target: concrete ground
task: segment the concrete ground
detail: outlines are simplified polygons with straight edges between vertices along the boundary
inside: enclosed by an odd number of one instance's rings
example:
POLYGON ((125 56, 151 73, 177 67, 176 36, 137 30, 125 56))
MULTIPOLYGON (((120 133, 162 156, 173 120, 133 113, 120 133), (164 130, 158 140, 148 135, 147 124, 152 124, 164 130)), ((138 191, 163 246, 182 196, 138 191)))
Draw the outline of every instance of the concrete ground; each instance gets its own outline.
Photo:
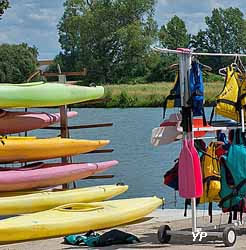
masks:
MULTIPOLYGON (((59 238, 26 242, 0 246, 0 250, 60 250, 92 249, 115 250, 125 249, 132 250, 136 249, 140 250, 155 249, 153 250, 164 249, 182 250, 195 249, 217 249, 224 248, 224 245, 222 241, 209 238, 200 242, 196 241, 194 244, 192 236, 172 236, 169 244, 160 244, 157 238, 157 231, 160 225, 168 224, 172 230, 185 229, 190 230, 191 227, 190 210, 188 214, 188 218, 184 219, 182 209, 166 209, 163 211, 158 209, 147 217, 137 223, 118 227, 118 229, 134 234, 140 238, 141 242, 136 244, 122 245, 116 245, 108 247, 95 248, 91 248, 84 246, 72 246, 63 244, 63 238, 59 238)), ((234 246, 226 249, 246 249, 246 227, 241 226, 237 233, 238 234, 236 243, 234 246)), ((206 216, 207 211, 198 211, 198 225, 202 227, 210 225, 208 216, 206 216)), ((218 212, 214 212, 213 221, 212 225, 216 225, 227 222, 228 217, 224 214, 222 215, 218 212)))

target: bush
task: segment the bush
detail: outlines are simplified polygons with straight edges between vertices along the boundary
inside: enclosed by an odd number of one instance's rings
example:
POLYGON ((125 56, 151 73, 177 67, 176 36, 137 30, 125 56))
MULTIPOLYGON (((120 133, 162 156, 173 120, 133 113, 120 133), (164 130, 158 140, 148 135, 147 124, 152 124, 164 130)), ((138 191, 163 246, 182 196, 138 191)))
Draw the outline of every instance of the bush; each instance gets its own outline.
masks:
POLYGON ((130 96, 125 92, 127 91, 121 91, 120 95, 118 96, 116 96, 117 102, 118 102, 116 106, 122 108, 132 107, 136 106, 137 101, 137 97, 135 96, 130 96))
POLYGON ((211 73, 208 73, 203 75, 204 82, 213 82, 224 81, 224 80, 223 76, 211 73))
POLYGON ((36 71, 37 67, 37 57, 38 53, 36 48, 28 47, 28 45, 23 43, 24 44, 14 45, 4 44, 0 45, 0 82, 20 83, 26 81, 30 75, 36 71))

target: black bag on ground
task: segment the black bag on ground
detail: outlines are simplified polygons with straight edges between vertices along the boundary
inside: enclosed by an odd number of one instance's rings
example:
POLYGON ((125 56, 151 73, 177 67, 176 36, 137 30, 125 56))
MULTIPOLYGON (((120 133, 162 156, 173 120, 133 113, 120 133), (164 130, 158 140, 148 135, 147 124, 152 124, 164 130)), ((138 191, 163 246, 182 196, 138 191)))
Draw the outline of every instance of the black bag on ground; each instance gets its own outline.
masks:
POLYGON ((129 233, 128 233, 115 229, 111 230, 110 231, 103 234, 99 237, 98 244, 97 246, 107 246, 115 244, 130 244, 138 242, 140 242, 140 241, 136 236, 129 233))
POLYGON ((140 242, 139 238, 138 238, 134 235, 115 229, 114 229, 101 235, 91 230, 87 234, 83 235, 69 235, 64 237, 64 243, 71 245, 79 245, 84 244, 91 247, 99 247, 108 246, 116 244, 130 244, 138 242, 140 242))

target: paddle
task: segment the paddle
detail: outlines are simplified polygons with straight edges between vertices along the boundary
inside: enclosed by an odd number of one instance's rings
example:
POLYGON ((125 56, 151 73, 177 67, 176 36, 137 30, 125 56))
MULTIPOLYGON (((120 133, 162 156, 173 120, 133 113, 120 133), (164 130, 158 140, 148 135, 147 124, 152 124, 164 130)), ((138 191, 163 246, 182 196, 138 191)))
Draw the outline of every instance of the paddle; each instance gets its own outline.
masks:
POLYGON ((189 131, 189 116, 191 119, 191 108, 189 107, 182 107, 182 115, 183 135, 184 137, 183 142, 183 146, 180 153, 179 158, 179 167, 178 171, 179 181, 179 192, 180 196, 187 199, 191 198, 196 197, 196 186, 195 171, 194 164, 193 153, 190 149, 187 136, 189 131))
POLYGON ((194 188, 196 184, 195 177, 194 179, 195 174, 193 164, 194 166, 192 154, 189 148, 187 139, 183 139, 183 146, 179 156, 179 164, 178 173, 179 179, 178 177, 179 183, 179 195, 184 198, 190 198, 195 197, 195 188, 194 188))
POLYGON ((188 102, 190 98, 189 76, 190 70, 190 63, 191 57, 183 55, 180 58, 180 82, 184 85, 181 89, 182 120, 183 134, 183 147, 180 153, 179 162, 179 190, 180 196, 188 199, 192 197, 192 207, 195 208, 195 198, 200 196, 202 193, 202 187, 201 170, 199 157, 193 143, 192 136, 192 109, 188 102))
POLYGON ((201 173, 200 159, 196 149, 194 146, 194 142, 192 139, 192 137, 190 137, 188 141, 188 146, 192 155, 193 159, 194 174, 195 184, 195 191, 196 191, 194 196, 192 197, 197 197, 195 198, 202 196, 203 192, 202 171, 201 173))

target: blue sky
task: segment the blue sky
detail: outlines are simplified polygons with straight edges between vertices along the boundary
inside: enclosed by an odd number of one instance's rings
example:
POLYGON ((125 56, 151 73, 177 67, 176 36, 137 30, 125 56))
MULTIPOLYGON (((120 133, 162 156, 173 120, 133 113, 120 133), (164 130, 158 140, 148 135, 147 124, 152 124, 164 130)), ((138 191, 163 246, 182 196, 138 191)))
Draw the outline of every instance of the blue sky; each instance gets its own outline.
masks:
MULTIPOLYGON (((31 46, 35 45, 39 51, 39 59, 50 59, 60 52, 60 46, 58 40, 57 24, 63 13, 63 4, 64 0, 10 0, 11 8, 7 10, 0 22, 0 43, 17 43, 26 42, 31 46)), ((243 13, 246 13, 246 5, 244 0, 240 0, 234 1, 230 0, 208 0, 204 1, 196 0, 157 0, 155 16, 159 26, 167 23, 175 14, 184 20, 189 32, 194 34, 200 29, 205 29, 204 17, 211 15, 212 9, 220 7, 224 8, 231 7, 239 7, 243 13)))

